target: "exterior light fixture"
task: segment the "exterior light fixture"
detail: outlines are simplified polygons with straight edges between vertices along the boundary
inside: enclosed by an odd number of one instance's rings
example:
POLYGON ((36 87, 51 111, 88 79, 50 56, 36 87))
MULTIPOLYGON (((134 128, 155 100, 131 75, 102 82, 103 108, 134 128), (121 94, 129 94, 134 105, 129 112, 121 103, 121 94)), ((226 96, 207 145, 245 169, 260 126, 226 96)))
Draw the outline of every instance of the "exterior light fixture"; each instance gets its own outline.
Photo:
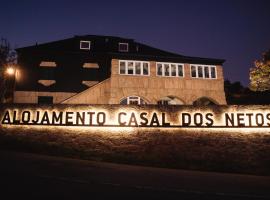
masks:
POLYGON ((10 68, 9 66, 6 70, 7 75, 11 76, 15 75, 15 68, 10 66, 10 68))

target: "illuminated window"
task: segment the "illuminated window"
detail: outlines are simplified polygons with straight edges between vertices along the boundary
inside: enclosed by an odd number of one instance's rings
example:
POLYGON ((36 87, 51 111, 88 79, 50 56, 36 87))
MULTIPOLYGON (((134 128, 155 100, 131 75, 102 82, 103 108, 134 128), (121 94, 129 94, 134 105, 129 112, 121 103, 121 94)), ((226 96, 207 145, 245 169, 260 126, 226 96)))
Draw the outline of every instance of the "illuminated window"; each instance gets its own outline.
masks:
POLYGON ((183 64, 175 63, 158 63, 156 64, 157 76, 175 77, 183 77, 184 75, 184 66, 183 64))
POLYGON ((135 96, 130 96, 126 98, 125 98, 120 101, 120 104, 125 105, 136 105, 147 104, 141 97, 135 96))
POLYGON ((142 75, 146 76, 149 75, 149 62, 139 61, 132 61, 120 60, 119 63, 119 74, 124 75, 142 75))
POLYGON ((90 50, 91 42, 92 41, 80 41, 80 49, 86 50, 90 50))
POLYGON ((118 50, 121 52, 128 52, 128 43, 119 43, 118 46, 118 50))
POLYGON ((215 79, 217 77, 216 72, 216 66, 200 65, 196 65, 192 64, 190 67, 191 75, 192 78, 200 78, 211 79, 215 79))

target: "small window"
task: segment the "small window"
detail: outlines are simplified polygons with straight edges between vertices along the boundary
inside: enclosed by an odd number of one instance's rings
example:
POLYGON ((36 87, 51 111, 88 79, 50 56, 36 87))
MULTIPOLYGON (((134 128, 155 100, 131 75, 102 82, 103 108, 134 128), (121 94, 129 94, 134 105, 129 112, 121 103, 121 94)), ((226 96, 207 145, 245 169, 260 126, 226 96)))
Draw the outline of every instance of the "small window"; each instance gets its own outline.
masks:
POLYGON ((163 72, 162 68, 162 64, 157 64, 157 75, 162 76, 163 75, 162 70, 163 72))
POLYGON ((38 104, 53 104, 53 97, 51 96, 38 96, 38 104))
POLYGON ((203 78, 203 67, 201 66, 199 66, 197 67, 198 71, 198 76, 199 78, 203 78))
POLYGON ((204 72, 205 78, 209 78, 209 67, 207 66, 204 67, 204 72))
POLYGON ((135 71, 136 75, 140 75, 141 73, 141 63, 139 62, 135 62, 135 71))
POLYGON ((169 67, 170 69, 170 65, 169 64, 165 64, 164 67, 164 74, 165 76, 169 76, 170 75, 169 71, 170 71, 169 67))
POLYGON ((133 62, 128 62, 128 74, 131 74, 129 75, 134 74, 134 69, 133 62))
POLYGON ((177 65, 173 64, 171 66, 171 76, 176 76, 176 66, 177 65))
POLYGON ((119 51, 122 52, 128 52, 128 43, 119 43, 119 51))
POLYGON ((183 77, 184 76, 183 69, 183 65, 178 65, 178 75, 179 77, 183 77))
POLYGON ((216 78, 216 68, 215 67, 211 67, 211 78, 216 78))
POLYGON ((191 66, 191 76, 196 78, 197 76, 196 70, 196 66, 191 66))
POLYGON ((145 62, 143 64, 143 75, 149 75, 149 64, 145 62))
POLYGON ((120 74, 126 74, 126 62, 124 61, 120 61, 120 74))
POLYGON ((80 41, 80 49, 89 50, 90 50, 91 42, 89 41, 80 41))
POLYGON ((125 105, 134 105, 147 104, 141 97, 135 96, 130 96, 126 98, 125 98, 120 101, 120 104, 125 105))
POLYGON ((150 74, 150 70, 149 69, 150 63, 145 61, 140 61, 124 60, 120 60, 119 63, 119 74, 124 75, 133 75, 146 76, 150 74))

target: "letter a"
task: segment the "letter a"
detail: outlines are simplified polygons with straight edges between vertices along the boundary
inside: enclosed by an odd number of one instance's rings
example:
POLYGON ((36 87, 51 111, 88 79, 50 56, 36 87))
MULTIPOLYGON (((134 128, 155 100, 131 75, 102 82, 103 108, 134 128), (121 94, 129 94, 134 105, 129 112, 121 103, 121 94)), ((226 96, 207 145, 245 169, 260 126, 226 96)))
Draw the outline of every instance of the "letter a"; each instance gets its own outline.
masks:
POLYGON ((2 123, 3 124, 11 124, 9 111, 6 111, 6 112, 3 118, 2 123))

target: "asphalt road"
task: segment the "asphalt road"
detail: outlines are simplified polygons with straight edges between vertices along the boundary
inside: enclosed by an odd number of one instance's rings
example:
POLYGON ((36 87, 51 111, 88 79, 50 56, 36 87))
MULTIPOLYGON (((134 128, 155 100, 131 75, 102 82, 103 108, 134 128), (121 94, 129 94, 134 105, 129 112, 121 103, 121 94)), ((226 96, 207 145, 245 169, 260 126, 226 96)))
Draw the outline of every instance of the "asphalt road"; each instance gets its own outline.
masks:
POLYGON ((5 151, 0 151, 0 199, 47 199, 51 198, 70 199, 152 199, 207 199, 224 200, 231 199, 235 200, 250 199, 270 199, 270 177, 204 172, 167 169, 125 165, 79 160, 24 153, 5 151))

